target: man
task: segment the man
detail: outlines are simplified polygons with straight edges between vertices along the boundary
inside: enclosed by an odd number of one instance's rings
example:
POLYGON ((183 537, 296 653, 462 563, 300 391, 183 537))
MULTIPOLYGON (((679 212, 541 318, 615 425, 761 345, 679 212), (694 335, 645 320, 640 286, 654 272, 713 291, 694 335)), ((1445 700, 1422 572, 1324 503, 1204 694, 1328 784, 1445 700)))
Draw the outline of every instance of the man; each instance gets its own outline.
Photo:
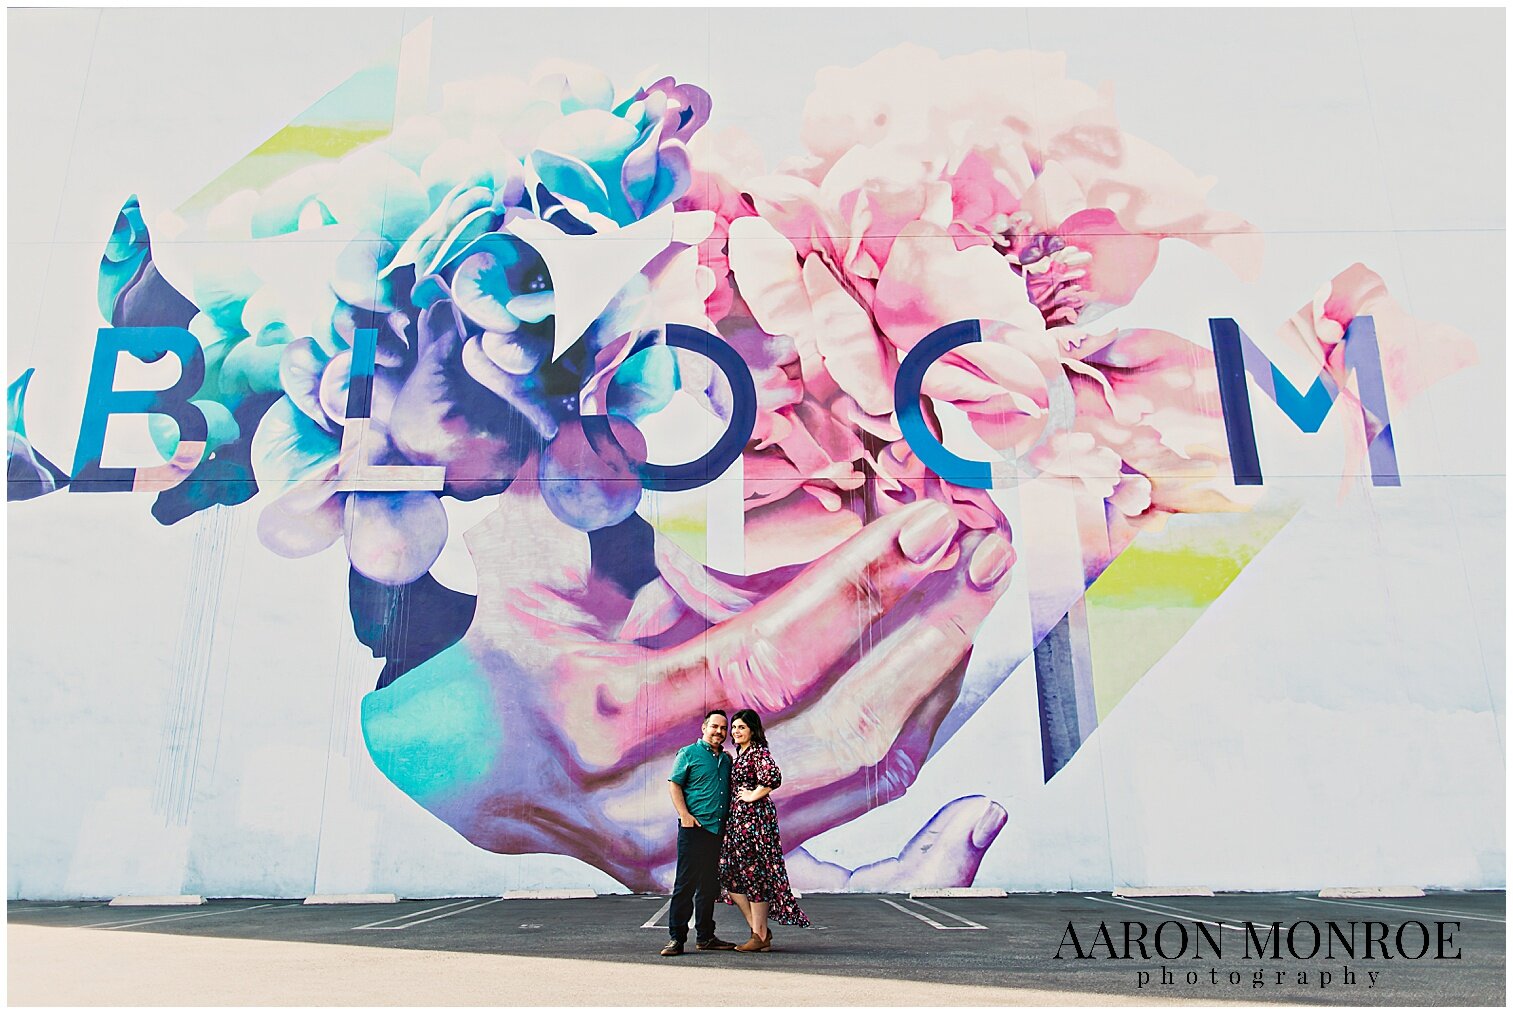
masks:
POLYGON ((699 950, 734 950, 736 945, 715 937, 714 906, 719 894, 718 869, 723 824, 728 814, 732 761, 722 748, 728 729, 726 712, 718 709, 709 711, 702 722, 702 737, 677 753, 669 780, 669 791, 679 822, 675 883, 669 911, 670 942, 660 951, 662 956, 683 955, 690 915, 695 917, 696 945, 699 950))

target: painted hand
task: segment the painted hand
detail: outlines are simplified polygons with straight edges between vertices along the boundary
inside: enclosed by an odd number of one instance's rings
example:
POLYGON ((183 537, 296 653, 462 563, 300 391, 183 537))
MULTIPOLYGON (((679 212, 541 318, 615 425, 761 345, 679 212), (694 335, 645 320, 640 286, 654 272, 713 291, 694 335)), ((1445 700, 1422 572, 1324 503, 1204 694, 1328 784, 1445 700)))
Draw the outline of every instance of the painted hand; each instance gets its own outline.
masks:
POLYGON ((967 796, 948 803, 909 841, 897 856, 852 870, 816 859, 803 847, 791 851, 786 858, 791 884, 801 891, 826 891, 886 892, 926 887, 950 887, 971 885, 984 855, 1009 819, 1002 806, 982 796, 967 796))
POLYGON ((491 515, 465 535, 478 571, 478 601, 473 623, 461 641, 362 701, 363 732, 375 764, 403 791, 477 845, 501 853, 549 852, 576 856, 637 890, 661 886, 676 856, 665 783, 675 752, 692 740, 708 707, 760 709, 784 772, 782 819, 785 840, 791 847, 897 797, 912 781, 961 682, 974 633, 1007 584, 1014 551, 1002 535, 970 532, 960 538, 954 514, 930 501, 880 517, 745 611, 671 648, 653 649, 617 637, 632 603, 618 585, 593 569, 588 536, 555 520, 527 466, 491 515))

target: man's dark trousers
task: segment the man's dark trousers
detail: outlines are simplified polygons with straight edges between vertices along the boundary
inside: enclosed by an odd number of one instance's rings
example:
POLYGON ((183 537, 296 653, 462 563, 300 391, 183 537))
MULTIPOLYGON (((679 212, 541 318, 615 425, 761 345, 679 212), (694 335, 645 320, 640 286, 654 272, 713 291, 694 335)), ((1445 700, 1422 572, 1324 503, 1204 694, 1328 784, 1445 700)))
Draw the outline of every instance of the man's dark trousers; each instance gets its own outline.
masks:
POLYGON ((684 827, 679 824, 675 883, 669 911, 670 937, 680 943, 686 943, 690 915, 694 916, 697 942, 706 942, 715 936, 714 905, 719 895, 718 866, 722 838, 700 827, 684 827))

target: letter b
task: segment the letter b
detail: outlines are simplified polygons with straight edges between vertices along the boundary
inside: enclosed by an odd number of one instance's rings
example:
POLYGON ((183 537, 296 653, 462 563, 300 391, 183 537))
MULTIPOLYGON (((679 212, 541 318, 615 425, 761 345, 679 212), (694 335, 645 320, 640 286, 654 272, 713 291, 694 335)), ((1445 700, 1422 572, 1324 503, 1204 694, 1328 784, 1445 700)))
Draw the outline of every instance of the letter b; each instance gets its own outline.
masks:
POLYGON ((71 489, 75 492, 130 491, 136 486, 137 468, 101 466, 108 418, 114 414, 161 414, 171 417, 178 425, 181 445, 199 445, 201 455, 208 440, 208 423, 203 413, 189 401, 204 381, 205 361, 199 342, 189 331, 176 327, 99 328, 74 463, 71 489), (166 390, 115 390, 116 357, 124 351, 145 362, 153 362, 170 353, 180 361, 180 378, 166 390))

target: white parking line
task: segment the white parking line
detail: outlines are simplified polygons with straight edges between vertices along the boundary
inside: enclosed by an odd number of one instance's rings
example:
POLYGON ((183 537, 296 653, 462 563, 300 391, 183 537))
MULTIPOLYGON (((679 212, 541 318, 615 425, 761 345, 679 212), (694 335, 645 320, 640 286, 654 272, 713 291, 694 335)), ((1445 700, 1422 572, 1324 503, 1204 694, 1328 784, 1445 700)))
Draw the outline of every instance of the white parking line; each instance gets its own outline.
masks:
POLYGON ((965 928, 969 928, 985 930, 988 928, 956 914, 948 912, 940 908, 917 899, 910 899, 910 903, 919 906, 929 909, 965 924, 965 928))
POLYGON ((22 908, 7 908, 7 914, 15 914, 40 911, 54 911, 66 909, 89 907, 83 905, 79 906, 69 905, 45 905, 22 908))
POLYGON ((119 929, 171 921, 178 921, 251 911, 274 906, 272 902, 238 909, 224 909, 216 911, 174 914, 145 918, 92 924, 88 924, 78 928, 92 928, 119 929))
POLYGON ((656 929, 669 929, 669 926, 659 924, 658 921, 666 914, 670 911, 670 898, 639 928, 656 929))
POLYGON ((438 915, 431 916, 405 923, 395 927, 386 927, 392 929, 402 929, 428 922, 446 918, 498 903, 504 898, 495 898, 461 908, 456 908, 438 915))
POLYGON ((1406 912, 1423 915, 1443 916, 1471 921, 1490 922, 1504 924, 1506 919, 1489 916, 1480 916, 1451 911, 1446 911, 1417 907, 1379 903, 1370 903, 1359 901, 1324 899, 1307 896, 1298 896, 1298 900, 1302 900, 1325 904, 1333 904, 1370 909, 1406 912))
POLYGON ((386 926, 383 924, 397 922, 433 912, 438 912, 444 909, 460 907, 469 903, 474 899, 461 899, 424 909, 390 917, 354 927, 354 930, 396 928, 386 926))
MULTIPOLYGON (((453 906, 447 911, 420 919, 416 919, 393 926, 385 926, 373 924, 354 928, 359 930, 363 929, 384 930, 401 930, 424 923, 446 918, 498 903, 504 898, 494 898, 480 903, 468 905, 460 908, 453 906)), ((437 909, 428 909, 411 915, 418 915, 448 907, 439 905, 437 909)))
POLYGON ((1175 915, 1183 916, 1203 924, 1243 932, 1243 927, 1209 919, 1198 913, 1187 911, 1170 906, 1156 906, 1102 898, 1095 896, 1083 896, 1085 900, 1089 900, 1144 911, 1149 913, 1168 916, 1175 915))
MULTIPOLYGON (((887 905, 928 924, 936 930, 947 931, 960 930, 964 931, 985 930, 986 927, 975 923, 959 926, 947 926, 936 921, 927 916, 907 908, 886 898, 879 898, 878 900, 887 905)), ((931 906, 924 906, 931 908, 935 911, 964 922, 970 922, 931 906)), ((923 904, 918 901, 914 904, 923 904)))

